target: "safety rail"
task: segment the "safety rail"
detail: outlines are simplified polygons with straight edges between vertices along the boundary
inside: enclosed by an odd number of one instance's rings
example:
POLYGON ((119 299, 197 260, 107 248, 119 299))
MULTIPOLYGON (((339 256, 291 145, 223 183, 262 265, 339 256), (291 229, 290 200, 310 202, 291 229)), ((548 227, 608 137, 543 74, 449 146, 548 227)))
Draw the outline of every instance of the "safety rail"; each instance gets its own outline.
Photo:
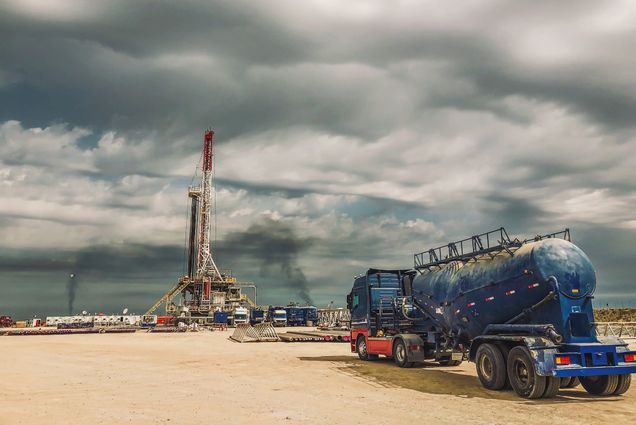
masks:
POLYGON ((636 322, 597 322, 594 324, 596 329, 597 335, 602 336, 612 336, 622 338, 636 338, 636 322))
POLYGON ((414 268, 418 270, 429 269, 436 266, 440 267, 445 264, 455 261, 467 261, 486 254, 495 255, 500 252, 506 251, 510 254, 524 244, 530 242, 550 238, 561 238, 570 241, 570 232, 567 228, 562 231, 543 235, 539 235, 525 240, 511 239, 503 226, 499 228, 488 232, 475 235, 465 239, 453 242, 415 254, 414 255, 414 268))

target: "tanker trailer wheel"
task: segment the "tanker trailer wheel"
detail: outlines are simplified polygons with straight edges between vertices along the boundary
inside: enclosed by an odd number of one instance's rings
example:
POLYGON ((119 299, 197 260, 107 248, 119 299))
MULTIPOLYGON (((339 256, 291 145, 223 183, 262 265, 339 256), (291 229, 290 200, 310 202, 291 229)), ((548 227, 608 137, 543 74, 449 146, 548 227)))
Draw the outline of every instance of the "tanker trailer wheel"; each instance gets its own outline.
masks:
POLYGON ((581 384, 589 394, 601 396, 605 396, 613 394, 618 389, 619 377, 618 375, 603 375, 601 376, 584 376, 580 377, 581 384))
POLYGON ((397 339, 394 344, 393 349, 393 357, 396 364, 400 367, 405 368, 409 368, 413 366, 414 362, 409 362, 407 352, 406 345, 402 339, 397 339))
POLYGON ((560 388, 573 388, 581 384, 578 377, 568 377, 566 378, 562 378, 560 386, 560 388))
POLYGON ((545 393, 547 380, 545 376, 537 375, 529 352, 525 346, 516 346, 511 349, 508 356, 507 370, 510 383, 515 393, 521 397, 529 399, 538 399, 545 393))
POLYGON ((630 388, 631 382, 631 374, 624 374, 622 375, 618 375, 618 384, 617 389, 612 393, 615 395, 620 395, 624 393, 630 388))
POLYGON ((541 398, 552 398, 556 396, 559 391, 561 382, 561 378, 555 377, 546 377, 546 387, 544 392, 541 398))
POLYGON ((506 365, 502 354, 498 347, 489 343, 484 343, 478 347, 475 359, 477 373, 480 381, 484 387, 493 390, 499 390, 503 389, 506 383, 506 365))

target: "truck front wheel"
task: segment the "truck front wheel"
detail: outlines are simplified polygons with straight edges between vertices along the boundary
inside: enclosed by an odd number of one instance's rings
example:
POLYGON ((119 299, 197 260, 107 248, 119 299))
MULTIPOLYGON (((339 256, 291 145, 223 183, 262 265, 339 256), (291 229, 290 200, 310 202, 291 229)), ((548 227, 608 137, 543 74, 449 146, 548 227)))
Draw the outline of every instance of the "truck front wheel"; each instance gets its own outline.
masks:
POLYGON ((356 350, 360 359, 363 360, 369 360, 369 356, 367 346, 366 340, 364 336, 365 335, 359 335, 356 341, 356 350))
POLYGON ((601 396, 605 396, 613 394, 618 388, 619 375, 604 375, 600 376, 583 376, 579 378, 582 385, 589 394, 601 396))
POLYGON ((511 349, 508 356, 507 369, 508 375, 512 388, 518 396, 528 399, 538 399, 544 395, 546 388, 546 377, 537 375, 528 349, 524 346, 516 346, 511 349))
POLYGON ((365 336, 363 335, 358 335, 356 342, 356 350, 360 359, 365 361, 370 360, 374 360, 378 358, 378 354, 369 354, 365 336))
POLYGON ((407 368, 412 367, 414 363, 408 361, 408 358, 406 346, 402 339, 398 339, 395 343, 393 347, 393 357, 396 364, 400 367, 407 368))
POLYGON ((506 365, 502 354, 498 347, 489 343, 484 343, 478 347, 475 360, 477 372, 480 381, 484 387, 493 390, 499 390, 503 389, 506 383, 506 365))

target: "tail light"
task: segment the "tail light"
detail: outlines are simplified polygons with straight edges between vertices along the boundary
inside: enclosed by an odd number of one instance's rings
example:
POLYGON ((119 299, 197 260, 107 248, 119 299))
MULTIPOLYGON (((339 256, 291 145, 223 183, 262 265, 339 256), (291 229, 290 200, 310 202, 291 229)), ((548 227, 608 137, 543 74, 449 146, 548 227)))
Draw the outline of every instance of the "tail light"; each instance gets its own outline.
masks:
POLYGON ((636 362, 636 354, 632 354, 634 353, 630 354, 625 354, 624 357, 624 361, 627 362, 636 362))
POLYGON ((412 351, 420 351, 421 347, 420 345, 409 345, 409 350, 412 351))
POLYGON ((556 356, 555 359, 555 363, 558 365, 569 365, 570 363, 570 357, 568 356, 556 356))

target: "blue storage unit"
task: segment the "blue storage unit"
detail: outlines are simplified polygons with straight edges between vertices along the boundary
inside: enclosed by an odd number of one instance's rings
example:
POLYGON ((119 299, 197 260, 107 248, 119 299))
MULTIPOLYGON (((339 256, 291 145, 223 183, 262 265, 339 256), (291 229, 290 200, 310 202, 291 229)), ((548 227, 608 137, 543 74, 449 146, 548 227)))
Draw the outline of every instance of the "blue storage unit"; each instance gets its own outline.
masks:
POLYGON ((214 323, 223 324, 227 324, 228 320, 228 314, 227 312, 217 311, 218 312, 214 312, 214 323))

